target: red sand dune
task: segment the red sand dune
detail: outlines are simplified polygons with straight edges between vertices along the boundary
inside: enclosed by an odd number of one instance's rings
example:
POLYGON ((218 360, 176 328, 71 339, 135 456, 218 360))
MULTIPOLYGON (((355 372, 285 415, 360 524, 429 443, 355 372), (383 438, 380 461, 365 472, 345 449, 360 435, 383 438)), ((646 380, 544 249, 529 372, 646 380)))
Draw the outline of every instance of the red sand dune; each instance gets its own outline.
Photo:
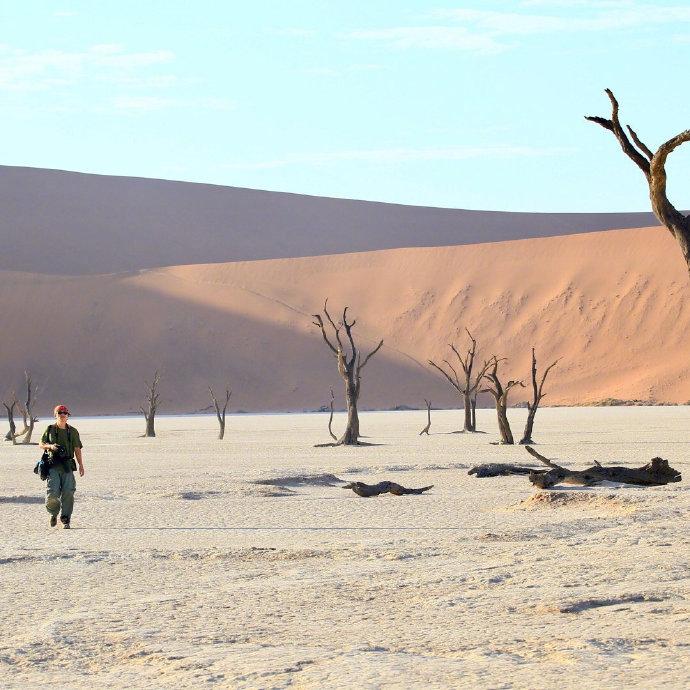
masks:
POLYGON ((310 318, 328 295, 334 311, 347 303, 358 320, 356 331, 366 350, 383 336, 386 346, 366 367, 361 400, 363 407, 419 406, 425 396, 438 405, 458 404, 448 385, 430 371, 426 359, 446 357, 448 342, 465 343, 464 327, 469 327, 479 340, 480 356, 508 356, 507 374, 527 378, 531 345, 536 346, 540 364, 562 357, 548 385, 550 404, 583 404, 611 398, 680 402, 690 400, 690 376, 686 334, 690 325, 688 274, 670 233, 658 227, 450 247, 402 249, 318 257, 170 267, 126 274, 65 277, 0 271, 1 294, 14 305, 4 314, 0 381, 4 390, 20 385, 21 372, 27 365, 44 384, 43 406, 59 399, 68 401, 80 414, 137 410, 143 394, 143 381, 157 366, 163 370, 163 411, 189 411, 207 406, 207 384, 220 388, 227 379, 234 388, 233 409, 260 410, 313 409, 328 401, 330 387, 342 388, 333 362, 310 318))

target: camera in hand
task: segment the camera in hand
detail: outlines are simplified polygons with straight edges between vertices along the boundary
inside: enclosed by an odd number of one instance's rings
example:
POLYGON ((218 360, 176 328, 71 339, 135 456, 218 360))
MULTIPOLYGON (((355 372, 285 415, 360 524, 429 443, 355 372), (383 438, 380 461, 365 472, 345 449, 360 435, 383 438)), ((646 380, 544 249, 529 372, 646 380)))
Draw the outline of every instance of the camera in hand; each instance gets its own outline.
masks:
POLYGON ((51 456, 53 460, 65 459, 68 457, 67 452, 64 446, 57 444, 56 449, 51 452, 51 456))

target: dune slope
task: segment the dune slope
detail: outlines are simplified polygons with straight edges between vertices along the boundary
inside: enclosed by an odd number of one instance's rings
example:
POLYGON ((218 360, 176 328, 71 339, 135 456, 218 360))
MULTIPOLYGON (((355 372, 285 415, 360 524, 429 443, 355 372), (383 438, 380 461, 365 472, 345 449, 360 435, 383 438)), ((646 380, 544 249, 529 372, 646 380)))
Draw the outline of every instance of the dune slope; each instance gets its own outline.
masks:
POLYGON ((173 265, 308 256, 418 246, 445 246, 648 225, 655 222, 649 213, 573 214, 508 213, 419 207, 320 197, 172 181, 75 173, 63 171, 0 166, 0 269, 66 275, 110 273, 173 265))
MULTIPOLYGON (((356 331, 366 351, 382 336, 386 346, 366 368, 362 396, 363 407, 419 406, 426 396, 439 406, 458 402, 447 384, 428 370, 427 359, 448 357, 447 342, 465 343, 465 326, 478 337, 481 357, 507 356, 506 375, 527 379, 531 346, 535 345, 541 365, 561 357, 548 386, 550 404, 586 404, 609 398, 678 402, 690 400, 690 377, 686 338, 690 317, 687 273, 671 235, 658 227, 455 247, 403 249, 332 256, 175 267, 116 275, 65 277, 0 272, 0 292, 22 305, 5 313, 0 378, 4 390, 20 385, 22 369, 29 366, 44 384, 42 403, 65 398, 84 413, 135 411, 141 402, 144 381, 158 366, 164 373, 164 411, 192 411, 208 405, 207 384, 220 388, 227 379, 234 388, 233 410, 297 410, 317 408, 328 400, 330 386, 340 393, 341 384, 333 361, 310 319, 327 296, 334 311, 348 303, 358 321, 356 331)), ((517 391, 515 402, 528 392, 517 391)))

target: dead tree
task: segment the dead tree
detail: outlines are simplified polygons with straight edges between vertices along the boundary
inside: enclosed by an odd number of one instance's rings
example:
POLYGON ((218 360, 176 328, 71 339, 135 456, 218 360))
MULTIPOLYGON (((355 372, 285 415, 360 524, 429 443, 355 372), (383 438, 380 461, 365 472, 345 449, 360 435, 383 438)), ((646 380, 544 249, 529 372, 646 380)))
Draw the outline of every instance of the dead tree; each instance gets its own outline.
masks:
POLYGON ((35 425, 39 418, 34 415, 34 409, 38 393, 38 388, 33 381, 30 371, 25 370, 26 395, 26 399, 24 403, 17 401, 18 408, 22 415, 24 428, 16 434, 15 438, 23 437, 22 444, 30 444, 35 425))
POLYGON ((357 406, 361 388, 361 372, 371 358, 379 351, 383 344, 383 339, 362 361, 360 352, 355 343, 352 330, 357 321, 348 322, 347 317, 348 306, 344 308, 341 321, 336 325, 328 311, 326 299, 323 309, 324 314, 333 332, 331 337, 327 334, 325 325, 321 314, 314 314, 314 324, 320 328, 324 340, 336 359, 339 373, 344 380, 347 411, 347 424, 344 434, 332 445, 364 445, 359 439, 359 422, 357 406), (343 328, 349 345, 349 356, 341 335, 343 328))
POLYGON ((328 428, 329 434, 334 441, 338 441, 337 437, 332 430, 332 425, 334 413, 334 402, 335 398, 333 389, 331 387, 330 392, 330 413, 329 417, 328 428))
POLYGON ((485 371, 484 378, 488 380, 491 384, 481 391, 491 393, 495 400, 500 436, 500 445, 514 445, 514 440, 507 416, 508 395, 510 390, 517 385, 524 387, 523 381, 517 380, 511 380, 504 386, 501 382, 498 376, 498 369, 499 363, 505 361, 505 358, 499 359, 494 355, 491 359, 485 362, 485 371))
POLYGON ((427 418, 428 420, 426 426, 419 432, 419 436, 424 434, 429 435, 429 431, 431 424, 431 402, 425 399, 425 402, 427 410, 427 418))
POLYGON ((473 379, 472 375, 476 354, 476 341, 466 328, 471 343, 464 358, 453 344, 448 344, 455 356, 463 373, 462 379, 454 366, 445 358, 442 363, 446 368, 429 359, 428 364, 438 370, 447 380, 450 384, 463 398, 464 412, 464 421, 463 432, 476 432, 476 400, 478 388, 485 373, 487 364, 473 379))
POLYGON ((139 408, 145 418, 146 424, 146 430, 142 437, 156 437, 154 423, 155 425, 155 417, 160 401, 158 389, 160 378, 159 370, 155 370, 152 382, 145 382, 147 391, 144 405, 139 408))
POLYGON ((8 418, 9 430, 5 437, 5 440, 11 440, 13 445, 16 445, 16 436, 17 438, 16 425, 14 419, 14 411, 19 403, 16 396, 16 394, 13 390, 11 401, 3 401, 3 404, 6 409, 8 418))
POLYGON ((669 230, 678 243, 690 272, 690 215, 685 216, 674 207, 666 196, 667 177, 665 166, 668 155, 685 142, 690 141, 690 129, 682 132, 663 143, 654 154, 640 139, 632 127, 626 126, 630 139, 619 122, 619 105, 611 89, 606 89, 612 108, 611 119, 595 116, 584 116, 588 120, 594 122, 612 132, 618 141, 623 151, 642 171, 648 183, 652 209, 659 222, 669 230))
POLYGON ((532 402, 527 401, 528 415, 522 438, 519 443, 523 445, 533 443, 532 436, 535 415, 541 401, 544 396, 543 387, 546 379, 551 369, 556 366, 559 360, 553 361, 545 370, 539 384, 537 382, 537 367, 535 353, 535 349, 533 346, 532 351, 532 362, 531 375, 533 394, 532 402))
POLYGON ((225 394, 225 400, 222 409, 210 385, 208 388, 217 417, 219 424, 219 434, 218 439, 222 441, 224 437, 226 418, 226 411, 232 393, 230 387, 226 387, 225 394))
POLYGON ((616 482, 640 486, 658 486, 682 481, 682 476, 680 472, 670 467, 667 460, 657 457, 653 458, 648 464, 638 468, 629 468, 621 466, 603 466, 596 460, 594 466, 581 471, 571 470, 561 466, 541 455, 528 445, 526 451, 550 468, 547 472, 538 470, 530 472, 529 479, 532 484, 543 489, 548 489, 560 483, 591 486, 607 481, 616 482))
POLYGON ((372 497, 387 493, 397 496, 408 495, 420 495, 434 487, 431 485, 420 488, 406 488, 396 483, 388 481, 384 481, 374 485, 370 485, 360 482, 352 482, 341 488, 346 489, 352 489, 359 497, 372 497))

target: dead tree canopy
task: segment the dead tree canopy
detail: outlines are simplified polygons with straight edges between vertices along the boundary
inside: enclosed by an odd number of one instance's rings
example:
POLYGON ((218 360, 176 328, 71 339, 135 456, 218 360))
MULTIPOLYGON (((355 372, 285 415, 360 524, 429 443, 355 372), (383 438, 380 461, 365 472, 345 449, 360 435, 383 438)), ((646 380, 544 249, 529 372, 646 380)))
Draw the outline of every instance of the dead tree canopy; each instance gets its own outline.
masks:
POLYGON ((147 391, 144 405, 139 408, 145 418, 146 426, 144 437, 155 437, 155 416, 160 402, 160 398, 158 390, 160 379, 160 374, 157 369, 151 382, 145 382, 147 391))
POLYGON ((597 116, 585 116, 587 120, 594 122, 613 133, 626 156, 630 158, 642 172, 647 180, 652 209, 659 222, 665 226, 675 238, 679 245, 689 271, 690 271, 690 216, 685 216, 672 205, 667 196, 667 175, 665 169, 666 160, 671 153, 682 144, 690 140, 690 129, 681 132, 664 143, 654 152, 642 141, 634 130, 628 125, 624 131, 619 119, 619 105, 611 89, 606 89, 612 108, 612 114, 610 119, 597 116))
POLYGON ((231 388, 228 385, 225 390, 225 399, 222 408, 218 401, 210 385, 208 388, 219 424, 219 434, 218 439, 223 441, 226 421, 226 412, 229 401, 232 394, 231 388))
POLYGON ((602 466, 597 460, 593 466, 581 471, 571 470, 555 463, 537 452, 531 446, 526 446, 527 452, 550 468, 548 471, 538 470, 532 471, 529 476, 530 482, 539 488, 548 489, 558 484, 572 484, 586 486, 592 486, 605 481, 615 482, 641 486, 658 486, 682 481, 682 477, 680 472, 670 467, 667 460, 657 457, 653 458, 650 462, 640 468, 629 468, 621 466, 602 466))
POLYGON ((344 381, 347 412, 347 425, 344 433, 333 445, 364 445, 360 440, 359 422, 357 405, 361 390, 361 372, 368 362, 380 349, 383 345, 383 340, 362 359, 360 351, 355 342, 352 330, 356 324, 356 320, 348 321, 347 313, 348 307, 344 308, 340 322, 336 324, 328 311, 326 299, 323 309, 323 313, 331 331, 330 336, 327 332, 326 325, 321 314, 313 314, 314 324, 320 328, 323 339, 337 361, 338 371, 344 381))
POLYGON ((370 485, 360 482, 353 482, 342 487, 344 489, 352 489, 359 497, 372 497, 387 493, 397 496, 417 494, 421 494, 433 488, 433 485, 426 486, 421 488, 406 488, 396 483, 388 481, 384 481, 374 485, 370 485))
POLYGON ((509 422, 507 416, 508 395, 511 389, 518 385, 524 387, 523 381, 517 380, 509 380, 504 386, 498 375, 498 368, 500 363, 505 361, 505 358, 498 359, 494 354, 491 359, 486 362, 484 368, 485 372, 484 377, 490 384, 480 392, 488 392, 494 397, 495 401, 501 444, 510 445, 514 445, 514 440, 509 422))
POLYGON ((464 423, 463 430, 467 432, 476 432, 476 418, 474 413, 478 388, 486 371, 487 364, 473 377, 473 371, 476 355, 477 343, 470 332, 465 329, 470 339, 470 345, 465 355, 461 355, 458 349, 453 344, 449 344, 457 362, 455 367, 447 358, 440 365, 432 360, 428 360, 429 365, 433 367, 443 375, 450 384, 463 398, 464 410, 464 423), (460 368, 462 372, 462 378, 459 374, 456 366, 460 368))
POLYGON ((519 443, 523 445, 533 443, 532 437, 535 415, 541 401, 545 395, 543 391, 545 381, 551 369, 555 367, 559 360, 554 361, 545 369, 540 382, 537 382, 537 365, 535 353, 535 349, 533 346, 532 351, 532 364, 531 371, 532 391, 533 395, 532 400, 527 402, 528 411, 528 415, 522 438, 519 443))

